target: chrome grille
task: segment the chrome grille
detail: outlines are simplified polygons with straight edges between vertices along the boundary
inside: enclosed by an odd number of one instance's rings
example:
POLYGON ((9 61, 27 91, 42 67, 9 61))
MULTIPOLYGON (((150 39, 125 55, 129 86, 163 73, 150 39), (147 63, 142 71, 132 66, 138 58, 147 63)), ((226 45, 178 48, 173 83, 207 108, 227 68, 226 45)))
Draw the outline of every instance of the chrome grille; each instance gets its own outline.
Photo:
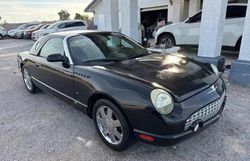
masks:
POLYGON ((189 129, 193 122, 197 121, 195 120, 200 120, 204 122, 216 115, 219 111, 222 105, 223 101, 225 97, 225 92, 224 92, 220 99, 217 100, 209 104, 193 114, 187 119, 185 126, 185 130, 189 129))

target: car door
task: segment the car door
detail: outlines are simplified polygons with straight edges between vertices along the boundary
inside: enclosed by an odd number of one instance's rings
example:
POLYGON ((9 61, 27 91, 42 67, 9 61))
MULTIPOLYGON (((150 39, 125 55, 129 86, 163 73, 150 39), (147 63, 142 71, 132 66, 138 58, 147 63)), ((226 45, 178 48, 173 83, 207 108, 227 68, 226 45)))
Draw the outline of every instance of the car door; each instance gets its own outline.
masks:
POLYGON ((57 37, 55 37, 48 40, 47 41, 41 48, 36 59, 36 65, 35 63, 37 81, 44 86, 46 90, 49 90, 49 92, 53 92, 56 94, 62 95, 67 97, 74 98, 73 81, 73 67, 71 64, 69 68, 65 68, 62 64, 62 62, 48 62, 46 58, 50 55, 53 54, 61 54, 65 56, 64 48, 63 43, 63 38, 57 37))
POLYGON ((244 22, 247 7, 246 6, 236 5, 231 5, 233 6, 228 6, 226 15, 226 19, 225 23, 223 39, 223 46, 230 46, 234 47, 239 38, 241 37, 243 32, 244 22))
POLYGON ((202 12, 201 11, 199 12, 184 22, 180 28, 179 33, 180 33, 179 44, 186 45, 198 45, 199 42, 200 26, 202 12))

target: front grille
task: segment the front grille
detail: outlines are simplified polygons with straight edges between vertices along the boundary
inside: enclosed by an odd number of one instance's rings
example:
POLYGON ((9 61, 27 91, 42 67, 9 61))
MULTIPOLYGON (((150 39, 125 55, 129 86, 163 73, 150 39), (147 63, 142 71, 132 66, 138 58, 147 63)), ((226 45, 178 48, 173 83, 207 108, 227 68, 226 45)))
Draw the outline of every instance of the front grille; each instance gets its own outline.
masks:
POLYGON ((216 115, 219 111, 223 103, 225 96, 225 92, 224 92, 220 99, 217 100, 209 104, 196 112, 189 117, 186 122, 184 130, 185 128, 185 130, 189 129, 193 122, 197 121, 198 120, 202 120, 200 121, 204 122, 216 115))

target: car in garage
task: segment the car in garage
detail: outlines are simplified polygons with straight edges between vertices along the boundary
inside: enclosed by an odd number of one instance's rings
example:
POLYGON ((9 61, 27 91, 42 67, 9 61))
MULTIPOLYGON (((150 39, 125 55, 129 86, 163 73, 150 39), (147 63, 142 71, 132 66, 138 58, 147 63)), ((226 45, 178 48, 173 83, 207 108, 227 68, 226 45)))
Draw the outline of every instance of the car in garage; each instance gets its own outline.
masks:
POLYGON ((36 32, 32 35, 32 39, 35 40, 36 40, 41 37, 49 34, 52 33, 63 31, 81 30, 87 30, 88 26, 87 22, 84 20, 67 20, 65 21, 60 21, 53 23, 48 27, 46 29, 36 32))
POLYGON ((40 38, 29 51, 19 53, 17 58, 18 66, 22 73, 25 86, 30 93, 34 93, 39 89, 48 92, 85 111, 94 121, 95 126, 100 137, 106 145, 115 150, 125 150, 131 145, 135 139, 156 145, 168 145, 179 141, 205 128, 219 119, 226 101, 226 86, 218 71, 217 67, 208 63, 204 63, 194 59, 175 53, 164 55, 150 52, 131 39, 120 33, 108 32, 86 31, 70 31, 54 33, 40 38))
MULTIPOLYGON (((198 46, 199 42, 199 37, 202 11, 200 11, 193 16, 187 19, 186 21, 169 25, 166 26, 161 28, 156 32, 155 37, 155 43, 158 45, 164 44, 165 48, 170 48, 176 45, 187 45, 198 46)), ((244 21, 246 13, 247 5, 248 4, 235 3, 231 3, 233 4, 228 4, 224 29, 223 40, 223 49, 232 50, 238 51, 240 47, 243 30, 244 21)))
POLYGON ((0 41, 5 35, 6 37, 7 33, 6 29, 4 29, 1 25, 0 27, 0 41))
POLYGON ((10 37, 14 37, 15 35, 15 34, 19 36, 20 35, 22 34, 19 34, 23 32, 23 31, 31 26, 37 25, 40 23, 36 22, 31 22, 33 23, 29 23, 21 25, 15 29, 9 30, 8 33, 9 38, 10 37))

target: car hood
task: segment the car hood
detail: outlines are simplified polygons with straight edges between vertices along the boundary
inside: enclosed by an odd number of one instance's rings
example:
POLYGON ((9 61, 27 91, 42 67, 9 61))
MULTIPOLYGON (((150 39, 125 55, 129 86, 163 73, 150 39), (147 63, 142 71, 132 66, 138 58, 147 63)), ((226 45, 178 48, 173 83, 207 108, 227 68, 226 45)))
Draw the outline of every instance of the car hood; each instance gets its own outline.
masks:
POLYGON ((185 24, 185 22, 178 22, 180 23, 176 23, 168 25, 165 26, 160 28, 160 29, 157 30, 156 35, 159 35, 164 32, 172 31, 172 30, 177 28, 185 24))
POLYGON ((210 65, 205 63, 199 62, 191 58, 173 54, 165 55, 153 54, 151 55, 125 61, 113 63, 106 65, 104 65, 99 69, 108 71, 136 81, 144 84, 152 88, 160 88, 164 89, 169 92, 175 97, 176 101, 180 102, 206 89, 212 85, 218 78, 218 76, 214 74, 212 69, 210 65))

